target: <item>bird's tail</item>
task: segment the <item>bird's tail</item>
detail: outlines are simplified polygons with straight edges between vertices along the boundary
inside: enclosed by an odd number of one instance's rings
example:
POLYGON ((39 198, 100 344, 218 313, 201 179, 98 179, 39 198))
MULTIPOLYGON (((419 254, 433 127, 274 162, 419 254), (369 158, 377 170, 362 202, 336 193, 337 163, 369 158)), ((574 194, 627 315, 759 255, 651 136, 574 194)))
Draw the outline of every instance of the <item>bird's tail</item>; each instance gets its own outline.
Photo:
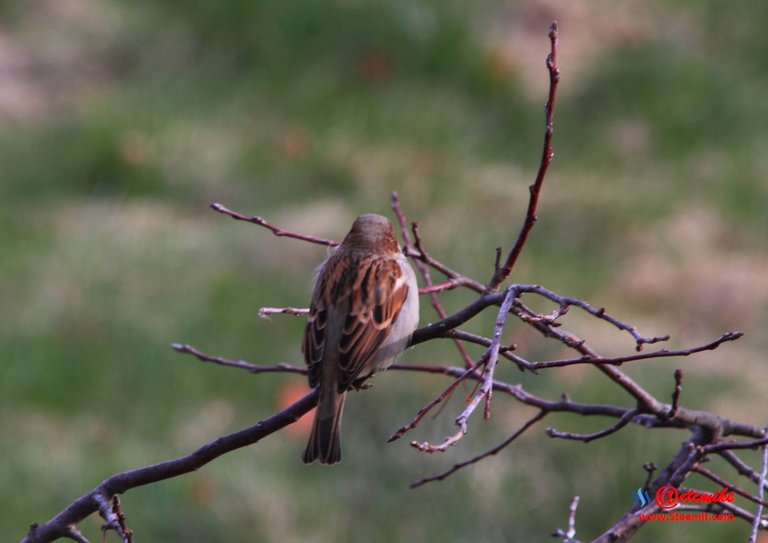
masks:
POLYGON ((302 457, 302 461, 307 464, 318 460, 324 464, 335 464, 341 460, 341 451, 340 434, 342 414, 346 393, 340 393, 332 386, 321 386, 320 395, 312 429, 307 446, 302 457))

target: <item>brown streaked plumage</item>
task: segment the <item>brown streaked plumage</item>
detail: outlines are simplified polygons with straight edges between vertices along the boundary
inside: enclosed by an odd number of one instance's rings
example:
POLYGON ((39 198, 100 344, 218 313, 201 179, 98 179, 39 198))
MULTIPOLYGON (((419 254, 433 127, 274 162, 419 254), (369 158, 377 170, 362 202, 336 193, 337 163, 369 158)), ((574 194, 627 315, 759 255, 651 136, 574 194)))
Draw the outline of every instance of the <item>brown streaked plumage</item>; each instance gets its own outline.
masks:
POLYGON ((391 365, 407 345, 418 322, 418 289, 413 271, 400 249, 389 220, 379 215, 368 214, 358 217, 339 248, 318 269, 302 350, 308 366, 310 387, 319 389, 318 405, 311 435, 303 457, 305 464, 316 460, 328 464, 335 464, 341 459, 340 426, 346 391, 356 383, 391 365))

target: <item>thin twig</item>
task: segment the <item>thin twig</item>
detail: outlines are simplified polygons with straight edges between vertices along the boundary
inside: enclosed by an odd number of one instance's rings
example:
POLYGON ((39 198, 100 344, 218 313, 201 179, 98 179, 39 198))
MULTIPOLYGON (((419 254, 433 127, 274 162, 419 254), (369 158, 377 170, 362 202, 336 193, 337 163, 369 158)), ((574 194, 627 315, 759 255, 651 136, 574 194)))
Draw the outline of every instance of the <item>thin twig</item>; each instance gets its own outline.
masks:
POLYGON ((241 360, 232 360, 216 356, 208 355, 189 345, 175 343, 170 346, 177 352, 191 355, 204 362, 210 362, 218 365, 243 369, 253 374, 264 373, 291 373, 306 374, 308 369, 283 363, 272 365, 257 365, 241 360))
POLYGON ((738 517, 742 518, 742 519, 751 523, 754 519, 754 516, 749 512, 742 508, 737 506, 732 503, 724 502, 720 502, 720 507, 738 517))
POLYGON ((267 318, 271 315, 276 314, 286 314, 298 316, 303 316, 309 314, 309 308, 279 307, 280 308, 272 307, 263 307, 259 309, 259 317, 263 318, 267 318))
POLYGON ((122 510, 120 500, 118 495, 114 495, 112 498, 112 512, 115 516, 120 529, 118 532, 123 538, 125 543, 133 543, 133 531, 127 527, 125 520, 125 515, 122 510))
POLYGON ((546 416, 548 412, 542 410, 530 419, 519 429, 507 439, 495 447, 481 454, 462 462, 456 464, 448 470, 436 475, 420 479, 411 483, 410 487, 415 488, 430 482, 442 480, 463 468, 478 462, 488 457, 496 454, 509 445, 527 430, 546 416))
MULTIPOLYGON (((537 369, 532 366, 529 362, 520 356, 514 353, 516 345, 512 344, 510 345, 502 345, 499 350, 499 355, 515 363, 521 371, 530 371, 535 374, 539 373, 537 369)), ((449 338, 454 338, 488 347, 492 344, 492 340, 489 338, 461 330, 453 329, 445 332, 442 337, 449 338)))
POLYGON ((597 308, 594 307, 586 301, 570 297, 562 296, 540 285, 517 285, 518 292, 521 294, 526 293, 535 293, 557 304, 561 308, 562 314, 566 313, 562 309, 569 306, 577 307, 594 316, 611 324, 618 329, 629 333, 636 340, 636 350, 639 351, 647 344, 652 344, 669 340, 670 335, 647 337, 639 333, 636 327, 622 321, 608 314, 603 307, 597 308))
POLYGON ((119 497, 115 494, 108 500, 104 494, 96 494, 95 498, 98 505, 99 513, 106 522, 102 529, 105 532, 109 530, 114 530, 124 543, 133 543, 133 531, 128 528, 125 523, 125 516, 120 507, 119 497))
POLYGON ((551 50, 546 60, 550 81, 548 99, 545 106, 545 120, 546 124, 542 156, 538 172, 534 184, 529 187, 530 194, 526 218, 515 243, 502 266, 497 268, 487 286, 486 292, 495 292, 503 281, 510 275, 530 232, 537 220, 536 214, 539 197, 548 168, 554 155, 552 148, 552 140, 554 129, 554 113, 556 94, 560 76, 560 72, 557 63, 558 29, 557 21, 553 21, 550 27, 549 34, 551 50))
POLYGON ((315 236, 297 233, 280 228, 270 223, 260 216, 248 216, 231 210, 219 203, 213 203, 208 207, 222 214, 229 216, 234 219, 258 225, 269 229, 275 236, 288 237, 322 245, 334 247, 339 245, 338 241, 321 238, 315 236))
MULTIPOLYGON (((428 266, 419 260, 415 260, 416 266, 423 278, 426 285, 425 289, 420 289, 419 293, 429 293, 431 304, 441 319, 446 318, 446 313, 436 292, 430 292, 429 289, 434 285, 431 276, 428 266)), ((391 197, 391 205, 399 223, 405 246, 408 249, 414 248, 407 227, 407 220, 401 206, 397 192, 392 192, 391 197)), ((463 343, 458 339, 454 339, 454 343, 467 368, 472 367, 473 361, 463 343)), ((414 222, 413 227, 418 243, 419 250, 424 254, 420 238, 418 238, 418 223, 414 222)))
POLYGON ((485 361, 482 384, 479 389, 473 396, 468 405, 457 418, 455 424, 460 428, 457 433, 445 439, 441 445, 433 445, 426 442, 413 442, 410 444, 422 452, 442 452, 456 444, 467 431, 467 421, 479 404, 481 400, 485 400, 484 418, 490 417, 490 402, 493 394, 494 372, 498 358, 505 321, 514 300, 515 292, 514 287, 508 287, 505 292, 505 298, 498 312, 491 345, 484 355, 485 361))
POLYGON ((754 483, 760 485, 762 481, 763 488, 768 488, 768 482, 760 479, 760 475, 749 466, 742 460, 731 450, 723 450, 716 453, 734 467, 740 475, 746 477, 754 483))
POLYGON ((639 409, 631 409, 624 414, 615 424, 605 429, 589 434, 580 434, 558 431, 552 428, 547 428, 546 433, 548 437, 582 441, 586 443, 607 436, 616 432, 628 424, 639 413, 639 409))
POLYGON ((579 496, 574 496, 569 507, 568 526, 568 530, 564 531, 558 528, 552 535, 555 537, 563 538, 563 543, 576 543, 575 537, 576 533, 575 526, 575 520, 576 512, 580 498, 579 496))
POLYGON ((429 286, 420 288, 419 290, 420 294, 436 294, 445 291, 461 287, 465 287, 470 288, 474 287, 476 283, 472 280, 463 276, 452 278, 436 284, 432 284, 429 286))
POLYGON ((757 504, 761 505, 768 506, 768 503, 761 501, 760 496, 755 496, 737 486, 732 484, 706 468, 699 466, 694 467, 692 471, 697 473, 709 479, 724 488, 728 488, 735 493, 757 504))
POLYGON ((582 364, 605 365, 620 365, 624 363, 658 358, 685 357, 701 352, 715 349, 724 343, 737 340, 743 336, 743 332, 727 332, 718 338, 706 344, 686 349, 673 350, 665 348, 650 352, 639 353, 633 355, 613 357, 599 357, 585 356, 574 358, 561 359, 549 361, 529 362, 530 368, 538 370, 582 364))
POLYGON ((416 416, 408 423, 397 430, 388 440, 388 442, 393 442, 399 439, 407 432, 417 427, 420 421, 436 406, 450 396, 458 385, 473 373, 478 367, 486 362, 482 356, 473 366, 465 371, 463 375, 454 380, 444 391, 430 402, 420 409, 416 416))
POLYGON ((768 435, 755 440, 746 442, 726 441, 721 442, 708 445, 702 447, 702 454, 710 454, 719 452, 724 450, 747 449, 756 449, 762 447, 766 444, 768 444, 768 435))
POLYGON ((672 395, 672 401, 670 409, 667 413, 662 413, 661 418, 666 419, 674 419, 677 415, 679 408, 680 395, 682 390, 683 373, 681 369, 676 369, 674 373, 675 385, 672 395))
POLYGON ((643 464, 643 469, 647 472, 647 477, 643 487, 646 491, 650 487, 650 483, 652 478, 658 467, 655 463, 651 462, 647 462, 643 464))
POLYGON ((421 236, 418 222, 414 221, 411 225, 411 230, 414 237, 413 245, 405 248, 404 253, 408 256, 415 259, 438 271, 448 278, 460 281, 460 285, 481 294, 484 292, 484 286, 479 282, 467 277, 452 269, 440 261, 431 257, 424 248, 421 236))

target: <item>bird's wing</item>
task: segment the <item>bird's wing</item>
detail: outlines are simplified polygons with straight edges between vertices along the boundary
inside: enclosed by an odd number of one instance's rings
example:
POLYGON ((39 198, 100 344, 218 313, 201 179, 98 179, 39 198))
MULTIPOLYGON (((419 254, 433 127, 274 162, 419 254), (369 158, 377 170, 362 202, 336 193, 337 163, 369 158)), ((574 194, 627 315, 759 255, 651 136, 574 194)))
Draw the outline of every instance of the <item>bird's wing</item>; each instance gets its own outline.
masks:
POLYGON ((336 258, 337 254, 330 258, 320 273, 317 281, 304 336, 303 350, 309 371, 310 385, 314 387, 319 383, 322 370, 322 362, 326 349, 338 349, 338 385, 340 391, 348 389, 355 380, 362 376, 367 364, 388 336, 406 300, 409 288, 400 265, 395 259, 369 256, 358 259, 351 266, 348 259, 336 258), (337 319, 343 323, 337 345, 331 345, 328 339, 330 319, 337 319))

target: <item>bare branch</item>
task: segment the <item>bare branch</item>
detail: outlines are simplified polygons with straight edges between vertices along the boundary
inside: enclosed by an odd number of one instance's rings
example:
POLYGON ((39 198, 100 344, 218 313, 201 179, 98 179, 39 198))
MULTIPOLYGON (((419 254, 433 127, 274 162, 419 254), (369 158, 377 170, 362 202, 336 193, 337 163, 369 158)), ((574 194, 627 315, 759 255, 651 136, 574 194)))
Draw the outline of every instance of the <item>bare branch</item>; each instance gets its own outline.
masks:
MULTIPOLYGON (((653 493, 662 486, 671 485, 677 488, 693 466, 697 458, 697 446, 704 438, 704 432, 698 431, 688 440, 682 446, 675 456, 659 474, 650 487, 649 492, 653 493)), ((638 510, 630 510, 626 513, 612 526, 591 543, 620 543, 628 541, 646 522, 642 516, 646 514, 655 513, 659 507, 653 502, 638 510)))
POLYGON ((608 365, 620 365, 624 363, 658 358, 685 357, 701 352, 715 349, 724 343, 737 340, 743 336, 743 332, 729 332, 706 344, 687 349, 673 350, 665 348, 650 352, 641 353, 633 355, 614 357, 599 357, 585 356, 574 358, 554 360, 552 361, 530 362, 530 368, 538 370, 559 367, 581 364, 608 365))
MULTIPOLYGON (((418 290, 421 293, 429 293, 431 304, 441 319, 446 318, 446 313, 436 292, 431 292, 429 289, 433 287, 431 276, 429 269, 422 261, 415 260, 416 265, 424 280, 427 286, 423 289, 418 290)), ((401 231, 406 249, 412 249, 412 244, 407 226, 407 220, 401 206, 397 192, 393 192, 391 196, 391 204, 400 225, 401 231)), ((454 339, 454 343, 464 361, 465 366, 468 368, 473 365, 473 361, 462 342, 458 339, 454 339)), ((424 254, 421 245, 421 241, 418 237, 418 230, 417 223, 414 222, 413 228, 417 238, 419 249, 424 254)))
MULTIPOLYGON (((636 415, 634 421, 646 427, 660 426, 669 427, 701 426, 707 428, 715 435, 739 435, 747 437, 759 437, 758 441, 746 442, 725 442, 712 450, 706 450, 705 454, 724 451, 730 448, 758 448, 764 441, 762 428, 722 418, 707 412, 690 410, 680 407, 674 420, 667 420, 663 415, 671 410, 660 403, 656 418, 643 415, 636 415)), ((510 394, 522 403, 550 411, 567 411, 585 415, 602 415, 620 418, 627 413, 627 409, 615 406, 581 404, 566 400, 555 402, 543 399, 524 391, 520 385, 511 385, 493 380, 492 389, 510 394)), ((223 366, 239 368, 254 373, 286 372, 304 374, 307 369, 287 364, 267 365, 257 365, 239 360, 235 361, 204 354, 191 346, 174 344, 174 349, 185 354, 191 354, 203 361, 212 362, 223 366)), ((484 378, 475 371, 447 366, 432 366, 395 364, 389 369, 433 373, 437 373, 460 379, 470 378, 477 381, 484 378)))
POLYGON ((726 450, 745 449, 756 449, 763 446, 768 443, 768 436, 764 435, 764 430, 761 429, 757 435, 760 436, 764 436, 755 440, 746 442, 726 441, 721 442, 708 445, 702 447, 702 454, 711 454, 726 450))
POLYGON ((486 361, 484 365, 483 381, 479 389, 474 395, 465 409, 457 418, 455 422, 460 431, 449 437, 440 445, 432 445, 425 442, 420 443, 415 441, 410 444, 419 450, 427 452, 443 452, 449 447, 455 445, 467 431, 467 421, 477 407, 481 400, 485 398, 485 418, 490 417, 490 403, 493 391, 494 373, 499 354, 500 345, 506 317, 509 312, 515 297, 515 291, 512 287, 508 287, 505 292, 505 298, 500 307, 495 324, 492 342, 483 357, 486 361))
MULTIPOLYGON (((526 293, 537 294, 562 306, 576 306, 601 319, 608 321, 619 329, 630 332, 637 342, 641 344, 653 343, 666 340, 669 336, 645 337, 638 333, 635 327, 629 325, 609 315, 602 309, 596 309, 584 301, 560 295, 539 285, 523 284, 513 284, 508 287, 514 292, 516 297, 526 293)), ((441 335, 444 331, 455 328, 466 322, 487 307, 494 305, 500 305, 507 296, 503 293, 490 293, 479 296, 476 300, 457 312, 437 322, 417 330, 412 338, 411 346, 441 335)), ((552 323, 516 303, 512 310, 517 316, 524 315, 521 320, 537 328, 549 337, 553 337, 578 350, 585 350, 585 353, 593 358, 599 358, 596 354, 584 349, 577 348, 582 346, 583 341, 574 339, 569 334, 565 334, 553 328, 552 323)), ((726 341, 741 337, 741 333, 733 333, 738 337, 727 337, 726 341)))
POLYGON ((473 366, 465 371, 463 375, 454 380, 444 391, 429 403, 420 409, 416 416, 407 424, 398 429, 387 441, 392 442, 398 440, 407 432, 417 427, 420 421, 436 406, 442 402, 451 395, 461 382, 475 372, 478 367, 486 362, 482 356, 473 366))
POLYGON ((679 410, 679 404, 680 396, 682 389, 683 373, 681 369, 677 369, 674 373, 675 381, 675 385, 672 396, 672 406, 669 414, 664 415, 665 418, 672 418, 676 417, 679 410))
MULTIPOLYGON (((499 350, 499 355, 515 363, 521 371, 530 371, 535 374, 539 373, 537 369, 532 366, 531 363, 514 353, 516 347, 513 343, 512 345, 502 345, 499 350)), ((488 347, 492 344, 492 340, 489 338, 461 330, 452 329, 445 332, 443 337, 460 339, 472 343, 488 347)))
MULTIPOLYGON (((442 282, 425 287, 419 289, 420 294, 435 294, 461 287, 466 287, 474 290, 476 283, 472 280, 462 276, 458 277, 455 277, 442 282)), ((445 315, 441 315, 443 318, 445 315)))
POLYGON ((301 308, 285 307, 279 308, 267 307, 263 307, 259 309, 259 316, 262 318, 267 318, 271 315, 276 314, 288 314, 298 316, 303 316, 309 313, 309 308, 301 308))
POLYGON ((564 531, 558 528, 552 535, 556 537, 562 538, 564 543, 578 543, 575 539, 576 532, 575 527, 575 518, 576 512, 580 498, 579 496, 574 496, 569 507, 568 530, 564 531))
POLYGON ((616 432, 628 424, 639 413, 639 409, 631 409, 624 414, 615 424, 608 428, 591 434, 578 434, 558 431, 552 428, 547 428, 546 432, 549 437, 583 441, 586 443, 607 436, 616 432))
POLYGON ((79 530, 76 527, 72 526, 68 530, 64 537, 72 539, 80 543, 90 543, 79 530))
POLYGON ((534 184, 530 186, 530 197, 525 220, 520 232, 502 267, 498 267, 487 285, 486 292, 495 292, 503 281, 510 275, 533 227, 537 220, 536 214, 539 197, 548 168, 554 155, 551 144, 554 130, 554 111, 556 94, 560 76, 560 72, 557 63, 558 29, 557 21, 553 21, 550 28, 549 35, 551 46, 551 51, 547 58, 546 63, 550 78, 549 93, 545 109, 546 126, 544 140, 543 151, 539 168, 534 184))
POLYGON ((760 474, 759 474, 751 468, 743 461, 731 450, 723 450, 716 453, 735 468, 739 474, 747 478, 756 484, 760 485, 762 483, 763 489, 768 488, 768 483, 764 480, 761 481, 760 474))
POLYGON ((43 524, 32 527, 21 543, 47 543, 62 537, 69 537, 81 542, 88 542, 81 535, 79 540, 71 536, 78 533, 72 528, 95 511, 100 511, 104 514, 104 502, 109 507, 109 501, 113 495, 124 493, 131 489, 165 480, 195 471, 224 454, 255 443, 297 420, 317 404, 317 391, 312 391, 292 405, 252 426, 228 435, 217 438, 189 454, 175 459, 139 468, 110 476, 89 492, 73 502, 57 515, 43 524))
POLYGON ((408 256, 415 259, 438 271, 451 280, 457 280, 456 286, 462 286, 470 289, 478 293, 484 293, 484 286, 479 282, 464 276, 433 257, 426 252, 422 241, 418 222, 413 222, 411 227, 414 237, 414 241, 412 246, 406 246, 404 252, 408 256))
POLYGON ((657 471, 658 467, 654 462, 645 462, 643 468, 647 474, 647 478, 643 486, 647 490, 650 486, 651 480, 655 472, 657 471))
POLYGON ((747 499, 759 505, 768 506, 768 503, 765 502, 760 498, 751 494, 727 481, 711 471, 699 465, 699 466, 694 467, 692 471, 697 473, 711 480, 724 488, 727 488, 747 499))
POLYGON ((645 521, 641 520, 641 514, 649 514, 657 510, 657 506, 653 503, 636 512, 628 512, 610 528, 591 542, 594 543, 623 543, 627 541, 641 528, 645 521))
MULTIPOLYGON (((577 307, 594 316, 611 324, 618 329, 629 333, 636 340, 636 350, 640 351, 645 344, 651 344, 669 340, 669 335, 661 336, 647 337, 640 334, 636 327, 622 321, 605 312, 605 308, 595 308, 590 304, 583 300, 570 297, 562 296, 539 285, 517 285, 519 293, 532 293, 537 294, 559 305, 557 317, 565 314, 569 306, 577 307)), ((528 310, 529 315, 534 316, 536 315, 528 310)))
MULTIPOLYGON (((56 517, 44 525, 31 529, 26 542, 51 541, 59 537, 67 537, 80 541, 87 541, 75 530, 69 528, 98 507, 96 496, 114 495, 134 487, 175 476, 197 468, 179 469, 176 473, 168 464, 189 464, 185 460, 200 455, 206 446, 198 451, 180 459, 110 477, 90 493, 77 500, 56 517)), ((474 458, 456 465, 448 472, 413 483, 416 487, 432 480, 439 480, 462 468, 497 452, 510 443, 524 431, 551 411, 565 411, 586 415, 607 415, 649 426, 676 425, 681 421, 664 421, 650 419, 643 415, 634 415, 635 410, 629 410, 614 406, 582 404, 575 403, 566 398, 556 402, 548 401, 525 392, 519 384, 514 386, 492 380, 492 389, 510 394, 523 403, 540 408, 540 413, 514 435, 497 447, 474 458)), ((185 354, 190 354, 201 360, 256 373, 269 372, 283 372, 304 373, 306 369, 284 364, 269 366, 259 366, 239 360, 235 361, 207 355, 187 345, 176 344, 173 349, 185 354)), ((677 419, 688 418, 698 424, 714 422, 728 427, 721 432, 750 436, 762 435, 762 430, 746 425, 729 421, 704 413, 690 411, 680 408, 677 419)), ((395 365, 393 369, 439 373, 458 378, 463 375, 474 380, 485 380, 484 376, 474 371, 452 367, 408 366, 395 365)), ((286 415, 292 408, 276 416, 284 415, 282 425, 290 423, 314 405, 315 398, 310 395, 298 403, 304 403, 291 415, 286 415), (293 416, 292 420, 285 420, 284 416, 293 416)), ((705 451, 723 454, 731 448, 753 448, 766 442, 766 438, 750 442, 726 442, 719 448, 705 451)), ((234 434, 212 442, 206 447, 223 447, 238 435, 234 434)), ((264 430, 264 426, 258 425, 244 431, 262 429, 263 436, 277 429, 264 430)), ((507 291, 506 302, 511 300, 512 286, 507 291)), ((229 450, 219 449, 211 459, 229 450)), ((493 305, 490 301, 481 299, 481 304, 493 305)), ((509 312, 499 310, 499 318, 509 312)), ((247 442, 237 446, 246 446, 247 442)), ((502 351, 499 343, 498 352, 502 351)), ((207 459, 201 465, 211 460, 207 459)))
POLYGON ((102 528, 103 531, 114 530, 118 535, 122 539, 123 543, 133 543, 133 532, 125 525, 125 516, 121 509, 119 497, 115 493, 109 501, 103 494, 97 494, 95 497, 98 504, 99 514, 105 519, 106 523, 102 528))
POLYGON ((514 441, 528 429, 546 416, 547 412, 542 410, 535 416, 527 421, 522 427, 506 440, 497 446, 477 456, 465 461, 456 464, 448 470, 437 475, 424 478, 415 481, 411 484, 411 488, 416 488, 430 482, 442 480, 463 468, 478 462, 488 457, 496 454, 514 441))
POLYGON ((325 239, 310 235, 297 233, 283 229, 273 225, 259 216, 247 216, 231 210, 219 203, 213 203, 208 207, 222 214, 229 216, 234 219, 258 225, 267 228, 276 236, 293 238, 317 244, 334 247, 339 245, 339 241, 325 239))
POLYGON ((255 374, 260 373, 291 373, 306 374, 308 370, 304 367, 299 367, 282 363, 274 365, 257 365, 241 360, 231 360, 216 356, 207 355, 189 345, 175 343, 170 346, 177 352, 191 355, 204 362, 210 362, 218 365, 243 369, 255 374))
POLYGON ((735 505, 732 503, 725 502, 721 502, 719 505, 725 510, 730 512, 748 522, 753 522, 754 516, 744 509, 735 505))

